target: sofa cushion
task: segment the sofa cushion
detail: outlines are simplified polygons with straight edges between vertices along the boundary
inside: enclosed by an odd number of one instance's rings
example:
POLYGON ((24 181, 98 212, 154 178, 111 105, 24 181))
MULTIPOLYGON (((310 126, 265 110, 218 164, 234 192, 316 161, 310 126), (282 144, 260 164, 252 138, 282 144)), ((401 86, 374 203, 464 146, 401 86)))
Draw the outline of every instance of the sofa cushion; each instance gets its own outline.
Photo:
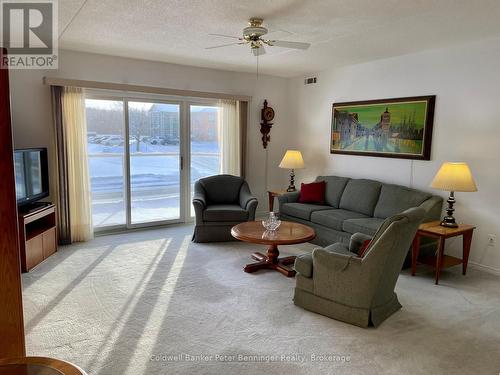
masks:
POLYGON ((350 179, 347 184, 342 195, 340 203, 340 208, 361 213, 370 216, 372 216, 380 194, 381 183, 376 181, 363 179, 350 179))
POLYGON ((318 182, 315 182, 307 184, 303 183, 301 185, 299 200, 300 203, 313 203, 323 205, 325 204, 325 190, 326 184, 323 180, 318 182))
POLYGON ((290 216, 297 217, 309 221, 311 217, 311 213, 315 211, 322 210, 327 210, 333 208, 330 206, 319 205, 300 203, 285 203, 280 207, 281 211, 280 213, 290 216))
POLYGON ((294 265, 295 271, 299 273, 303 276, 308 278, 312 277, 313 267, 312 254, 308 253, 310 254, 304 254, 299 256, 295 259, 295 263, 294 265))
POLYGON ((358 232, 363 233, 369 235, 374 235, 378 228, 384 221, 384 219, 376 218, 361 218, 359 219, 348 219, 343 222, 343 231, 353 234, 358 232))
POLYGON ((229 175, 216 175, 200 179, 199 181, 205 191, 208 204, 233 204, 239 202, 239 196, 241 187, 244 181, 241 177, 229 175))
POLYGON ((329 228, 337 230, 342 231, 343 227, 342 226, 344 220, 348 219, 359 218, 363 218, 367 217, 366 215, 359 213, 342 209, 332 209, 330 210, 326 210, 316 211, 311 214, 311 218, 310 220, 314 223, 320 224, 329 228))
POLYGON ((340 201, 344 190, 346 185, 349 180, 349 178, 337 176, 317 176, 316 181, 326 181, 325 200, 326 203, 334 208, 339 208, 340 201))
POLYGON ((413 189, 402 186, 387 184, 383 184, 381 188, 380 196, 374 211, 374 216, 380 218, 385 218, 402 212, 412 207, 417 207, 432 196, 431 194, 413 189))
POLYGON ((224 205, 221 204, 217 205, 209 205, 203 212, 203 220, 209 222, 240 222, 247 221, 249 213, 238 205, 224 205))

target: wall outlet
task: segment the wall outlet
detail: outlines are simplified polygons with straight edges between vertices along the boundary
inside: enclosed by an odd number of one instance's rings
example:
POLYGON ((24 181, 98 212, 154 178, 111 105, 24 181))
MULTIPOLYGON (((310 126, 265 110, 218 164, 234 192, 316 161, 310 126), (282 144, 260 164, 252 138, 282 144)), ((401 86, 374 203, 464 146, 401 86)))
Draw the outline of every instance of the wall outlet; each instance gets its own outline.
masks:
POLYGON ((496 235, 492 234, 488 234, 488 245, 491 246, 495 246, 496 244, 496 235))

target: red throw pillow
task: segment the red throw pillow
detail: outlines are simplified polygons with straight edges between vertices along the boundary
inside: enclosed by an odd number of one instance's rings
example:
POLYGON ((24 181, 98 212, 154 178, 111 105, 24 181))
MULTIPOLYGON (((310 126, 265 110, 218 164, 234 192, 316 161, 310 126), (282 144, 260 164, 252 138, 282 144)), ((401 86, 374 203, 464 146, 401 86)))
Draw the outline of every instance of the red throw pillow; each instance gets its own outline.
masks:
POLYGON ((299 201, 301 203, 314 203, 323 205, 325 203, 325 199, 326 181, 321 181, 307 184, 302 183, 300 192, 299 201))
POLYGON ((358 252, 358 256, 362 258, 363 258, 366 253, 371 242, 371 241, 372 240, 368 239, 364 241, 362 245, 359 249, 358 252))

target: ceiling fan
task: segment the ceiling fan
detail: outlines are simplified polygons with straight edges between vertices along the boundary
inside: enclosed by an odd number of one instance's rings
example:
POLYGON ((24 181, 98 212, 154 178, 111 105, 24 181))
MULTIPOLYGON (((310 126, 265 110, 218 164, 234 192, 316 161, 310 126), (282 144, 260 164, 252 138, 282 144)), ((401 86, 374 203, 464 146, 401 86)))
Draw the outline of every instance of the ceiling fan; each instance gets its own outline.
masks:
POLYGON ((210 34, 208 35, 236 39, 240 41, 236 42, 220 45, 208 47, 204 49, 214 49, 234 45, 242 45, 246 44, 250 45, 252 53, 256 56, 264 55, 265 53, 264 45, 288 48, 293 49, 305 50, 309 48, 310 43, 296 42, 267 39, 262 38, 264 35, 268 34, 268 29, 262 26, 263 20, 262 18, 250 18, 248 22, 249 26, 244 28, 242 37, 232 36, 220 34, 210 34))

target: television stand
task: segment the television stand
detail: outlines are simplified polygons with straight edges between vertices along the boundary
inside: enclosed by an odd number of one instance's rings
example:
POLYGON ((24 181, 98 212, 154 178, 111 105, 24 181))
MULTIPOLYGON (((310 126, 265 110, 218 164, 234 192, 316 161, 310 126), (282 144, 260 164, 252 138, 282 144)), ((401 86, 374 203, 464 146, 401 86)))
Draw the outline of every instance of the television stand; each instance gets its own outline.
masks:
POLYGON ((49 202, 31 202, 18 208, 18 212, 23 214, 32 213, 32 212, 40 210, 42 208, 48 207, 49 206, 53 204, 49 202))
POLYGON ((19 229, 19 235, 21 266, 22 272, 27 272, 57 251, 57 234, 56 221, 55 204, 44 202, 37 202, 20 208, 18 213, 19 229))

